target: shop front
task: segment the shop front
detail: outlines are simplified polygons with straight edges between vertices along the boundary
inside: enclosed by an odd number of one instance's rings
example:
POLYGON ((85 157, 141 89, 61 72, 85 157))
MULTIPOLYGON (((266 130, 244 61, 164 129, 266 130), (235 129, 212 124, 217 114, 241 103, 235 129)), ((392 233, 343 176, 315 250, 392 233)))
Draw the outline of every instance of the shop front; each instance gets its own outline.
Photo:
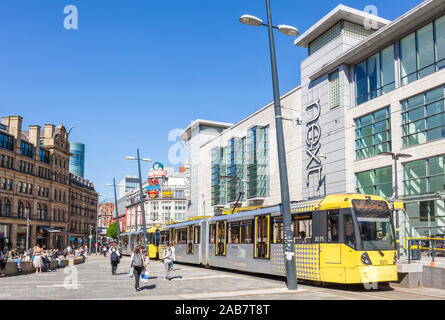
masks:
POLYGON ((27 226, 25 225, 18 225, 17 228, 17 241, 16 246, 19 251, 24 251, 26 248, 27 243, 26 242, 26 237, 28 233, 28 248, 31 247, 32 246, 31 237, 30 227, 28 231, 27 230, 27 226))
POLYGON ((50 227, 42 226, 38 226, 36 232, 36 242, 41 248, 48 249, 52 249, 52 247, 54 247, 57 242, 55 240, 56 234, 60 235, 61 234, 61 230, 52 228, 50 227), (52 239, 53 241, 50 240, 52 239))
POLYGON ((11 249, 12 244, 11 241, 11 225, 9 224, 0 224, 0 250, 7 250, 11 249))

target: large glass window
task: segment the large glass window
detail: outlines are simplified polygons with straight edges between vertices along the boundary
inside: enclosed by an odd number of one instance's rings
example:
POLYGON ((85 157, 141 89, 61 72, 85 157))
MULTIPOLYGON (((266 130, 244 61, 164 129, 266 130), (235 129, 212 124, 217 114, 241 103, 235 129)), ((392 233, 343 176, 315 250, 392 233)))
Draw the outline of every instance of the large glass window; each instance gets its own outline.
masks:
POLYGON ((245 182, 245 174, 244 170, 245 166, 245 139, 241 138, 230 138, 228 145, 228 151, 229 149, 227 168, 227 175, 234 178, 227 181, 228 187, 227 197, 228 202, 234 202, 238 199, 240 191, 242 193, 240 201, 245 201, 245 194, 244 190, 245 182))
POLYGON ((405 85, 439 70, 445 67, 445 16, 442 17, 410 34, 400 41, 400 53, 401 67, 402 85, 405 85))
POLYGON ((356 189, 358 193, 365 194, 376 195, 388 198, 391 197, 393 192, 392 187, 392 166, 361 172, 356 174, 357 189, 356 189))
POLYGON ((229 232, 228 237, 228 243, 232 244, 236 244, 240 243, 240 223, 238 222, 230 222, 228 232, 229 232))
POLYGON ((373 113, 366 115, 355 120, 356 124, 356 159, 359 160, 374 156, 384 151, 391 151, 391 136, 390 107, 381 109, 373 113))
POLYGON ((260 126, 255 126, 248 131, 247 138, 247 193, 249 199, 257 197, 265 197, 269 195, 269 126, 262 127, 260 126))
POLYGON ((404 196, 415 196, 434 193, 445 190, 445 155, 408 162, 404 164, 404 196))
POLYGON ((445 137, 445 120, 444 87, 439 87, 437 88, 402 101, 402 130, 403 146, 404 148, 443 138, 445 137))
POLYGON ((225 149, 222 147, 217 147, 212 149, 211 154, 212 185, 212 205, 225 204, 227 199, 227 181, 225 178, 221 178, 221 176, 226 176, 227 174, 226 158, 225 149))
POLYGON ((395 86, 394 59, 394 45, 392 45, 377 53, 365 60, 355 66, 356 86, 356 104, 358 105, 367 101, 375 98, 383 94, 394 90, 395 86))

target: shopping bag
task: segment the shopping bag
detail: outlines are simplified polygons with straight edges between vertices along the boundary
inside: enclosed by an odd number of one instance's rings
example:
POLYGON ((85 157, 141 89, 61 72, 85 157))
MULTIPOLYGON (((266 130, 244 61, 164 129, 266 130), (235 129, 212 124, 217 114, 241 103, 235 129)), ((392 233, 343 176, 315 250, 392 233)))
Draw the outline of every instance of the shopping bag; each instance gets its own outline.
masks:
POLYGON ((134 267, 131 267, 129 274, 129 277, 132 278, 134 273, 134 267))
POLYGON ((141 274, 141 281, 144 282, 148 282, 149 274, 149 273, 147 270, 145 271, 141 274))

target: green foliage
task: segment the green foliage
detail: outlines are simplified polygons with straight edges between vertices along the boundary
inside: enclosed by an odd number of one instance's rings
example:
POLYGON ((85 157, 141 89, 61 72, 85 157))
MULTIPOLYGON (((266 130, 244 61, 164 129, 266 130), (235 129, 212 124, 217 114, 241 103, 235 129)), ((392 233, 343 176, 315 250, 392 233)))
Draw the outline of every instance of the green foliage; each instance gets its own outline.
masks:
POLYGON ((114 239, 118 238, 117 237, 117 226, 116 222, 114 222, 107 228, 106 235, 111 238, 114 239))

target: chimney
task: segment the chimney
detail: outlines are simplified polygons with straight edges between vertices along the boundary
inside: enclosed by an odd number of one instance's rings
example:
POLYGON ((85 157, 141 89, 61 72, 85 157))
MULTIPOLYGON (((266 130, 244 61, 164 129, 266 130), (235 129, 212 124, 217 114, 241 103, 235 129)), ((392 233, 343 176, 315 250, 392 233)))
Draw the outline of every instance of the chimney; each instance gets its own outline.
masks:
POLYGON ((45 124, 44 129, 44 131, 45 145, 50 143, 50 141, 46 141, 52 139, 54 136, 54 130, 55 126, 52 124, 45 124))
POLYGON ((2 124, 8 126, 9 134, 13 135, 15 139, 16 143, 15 149, 20 150, 21 144, 22 121, 22 117, 17 115, 17 116, 2 117, 2 124))
POLYGON ((40 152, 40 126, 36 125, 30 125, 29 128, 29 142, 33 144, 35 148, 35 157, 38 161, 39 160, 40 152))

